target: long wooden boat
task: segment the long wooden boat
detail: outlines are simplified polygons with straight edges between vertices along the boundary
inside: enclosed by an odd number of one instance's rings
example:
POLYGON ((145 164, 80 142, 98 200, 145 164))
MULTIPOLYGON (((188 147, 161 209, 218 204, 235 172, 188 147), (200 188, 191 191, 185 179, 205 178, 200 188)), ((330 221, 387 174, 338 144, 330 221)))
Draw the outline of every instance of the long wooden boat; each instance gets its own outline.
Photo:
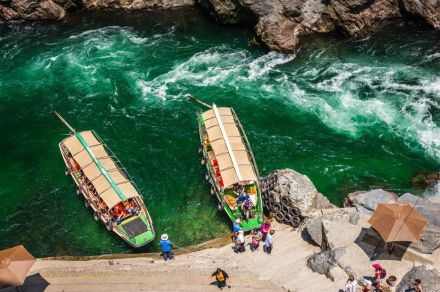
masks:
MULTIPOLYGON (((259 175, 257 167, 252 151, 245 133, 241 124, 233 108, 223 107, 218 108, 214 103, 210 109, 198 115, 198 121, 201 144, 201 150, 203 154, 202 163, 205 163, 207 171, 206 178, 211 185, 211 193, 217 197, 219 203, 218 208, 225 211, 229 218, 233 221, 240 218, 242 219, 241 225, 244 231, 247 231, 261 226, 263 219, 263 208, 259 182, 259 175), (242 203, 237 200, 240 193, 249 195, 252 205, 251 217, 244 218, 244 208, 242 203)), ((206 106, 203 102, 199 102, 206 106)))
POLYGON ((84 195, 86 207, 92 208, 95 220, 100 221, 105 225, 108 231, 112 231, 133 247, 141 247, 154 240, 155 236, 153 224, 140 192, 123 166, 113 153, 94 131, 84 131, 78 132, 69 125, 59 114, 55 113, 70 130, 70 135, 59 143, 59 148, 66 166, 66 175, 70 174, 77 186, 77 195, 84 195))

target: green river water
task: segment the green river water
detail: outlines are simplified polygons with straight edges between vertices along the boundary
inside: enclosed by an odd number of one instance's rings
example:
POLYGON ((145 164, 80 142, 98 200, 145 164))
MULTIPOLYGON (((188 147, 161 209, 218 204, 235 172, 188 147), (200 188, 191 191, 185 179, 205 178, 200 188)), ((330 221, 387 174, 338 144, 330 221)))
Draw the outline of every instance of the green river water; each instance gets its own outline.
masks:
MULTIPOLYGON (((338 205, 350 191, 383 188, 401 194, 408 191, 421 195, 423 190, 412 188, 410 180, 415 174, 440 170, 440 33, 421 25, 394 23, 372 36, 354 40, 331 36, 313 39, 295 56, 269 52, 250 43, 251 31, 239 28, 218 26, 197 10, 186 10, 159 13, 78 15, 65 23, 18 24, 0 25, 0 249, 23 243, 35 256, 70 255, 90 255, 133 251, 130 247, 93 220, 92 212, 84 207, 83 200, 75 195, 75 187, 70 177, 64 176, 64 166, 57 145, 68 131, 52 114, 56 109, 78 130, 94 129, 116 154, 131 174, 142 192, 159 234, 166 232, 176 244, 182 246, 199 243, 226 233, 230 228, 228 218, 218 211, 206 185, 198 151, 199 141, 195 114, 202 109, 186 100, 185 95, 191 94, 206 101, 235 108, 247 133, 262 176, 275 169, 289 167, 309 176, 320 191, 338 205)), ((154 245, 139 251, 156 250, 154 245)))

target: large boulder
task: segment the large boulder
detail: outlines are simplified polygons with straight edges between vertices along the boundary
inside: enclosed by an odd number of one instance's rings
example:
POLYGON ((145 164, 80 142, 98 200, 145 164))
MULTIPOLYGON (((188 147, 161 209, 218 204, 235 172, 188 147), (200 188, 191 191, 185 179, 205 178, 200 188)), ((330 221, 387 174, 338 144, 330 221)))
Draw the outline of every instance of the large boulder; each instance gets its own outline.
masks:
MULTIPOLYGON (((2 6, 0 3, 0 17, 6 20, 15 20, 19 19, 32 20, 60 20, 64 18, 66 14, 66 11, 62 4, 54 0, 12 0, 8 3, 8 7, 2 6)), ((69 3, 65 2, 66 7, 72 7, 73 3, 69 1, 69 3)))
POLYGON ((403 5, 406 11, 411 13, 416 14, 422 17, 436 29, 440 29, 440 0, 402 0, 403 5))
POLYGON ((325 240, 323 232, 323 228, 322 224, 323 220, 333 221, 337 221, 341 218, 347 216, 349 216, 349 212, 347 210, 341 209, 336 210, 336 211, 325 214, 322 216, 311 219, 306 225, 306 230, 307 232, 310 236, 313 241, 318 245, 322 247, 325 242, 325 240))
POLYGON ((299 173, 291 169, 284 169, 282 170, 277 170, 267 176, 274 182, 269 190, 276 193, 276 195, 280 197, 285 196, 289 197, 293 205, 299 209, 302 217, 316 217, 320 209, 334 208, 334 207, 325 196, 318 192, 311 180, 306 176, 299 173))
POLYGON ((433 251, 440 247, 440 203, 436 203, 427 199, 420 197, 415 196, 409 193, 402 195, 398 200, 399 203, 408 203, 412 205, 418 213, 420 213, 428 222, 420 238, 419 242, 410 244, 410 248, 423 253, 433 253, 433 251))
POLYGON ((343 256, 345 252, 345 248, 337 248, 332 250, 325 250, 311 256, 307 260, 307 266, 313 271, 317 273, 324 274, 328 277, 332 278, 330 273, 332 269, 338 265, 338 259, 343 256))
POLYGON ((401 292, 406 291, 414 286, 414 280, 419 278, 422 282, 423 291, 440 291, 440 271, 431 266, 423 265, 414 267, 405 275, 397 286, 396 289, 397 292, 401 292))
POLYGON ((398 196, 394 193, 385 191, 381 189, 377 189, 369 191, 361 191, 350 193, 346 198, 344 202, 344 207, 355 207, 358 212, 365 214, 373 214, 377 207, 378 203, 388 203, 397 202, 398 196))

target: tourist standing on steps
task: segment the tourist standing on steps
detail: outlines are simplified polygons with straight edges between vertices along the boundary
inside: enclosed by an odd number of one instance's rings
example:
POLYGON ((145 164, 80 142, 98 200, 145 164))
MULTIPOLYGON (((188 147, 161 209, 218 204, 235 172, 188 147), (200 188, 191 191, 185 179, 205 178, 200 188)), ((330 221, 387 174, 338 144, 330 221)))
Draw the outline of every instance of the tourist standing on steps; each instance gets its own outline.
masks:
POLYGON ((237 219, 236 219, 232 226, 233 234, 231 235, 231 239, 233 243, 235 242, 239 231, 242 230, 241 223, 241 219, 239 218, 237 219))
POLYGON ((419 279, 416 279, 415 282, 414 287, 414 291, 417 292, 423 292, 422 283, 423 282, 419 279))
POLYGON ((273 247, 273 236, 275 232, 274 230, 270 230, 269 235, 268 233, 264 242, 263 249, 267 254, 271 254, 273 247))
POLYGON ((349 276, 348 280, 347 280, 345 288, 345 292, 356 292, 357 282, 354 278, 353 276, 349 276))
POLYGON ((237 253, 241 253, 246 251, 245 247, 245 243, 244 232, 243 230, 239 230, 236 241, 236 251, 237 253))
POLYGON ((214 276, 216 277, 217 285, 219 289, 223 289, 226 285, 229 289, 230 288, 232 287, 228 285, 227 286, 226 279, 229 278, 228 274, 223 270, 219 268, 217 268, 217 270, 212 274, 212 278, 214 276))
POLYGON ((269 232, 271 228, 271 225, 269 221, 267 220, 262 224, 261 229, 262 237, 262 241, 265 241, 266 237, 269 232))
POLYGON ((259 229, 254 229, 252 232, 252 241, 250 247, 252 252, 256 250, 259 250, 260 240, 261 242, 262 237, 261 233, 259 229))
POLYGON ((162 255, 165 261, 169 259, 170 260, 174 259, 172 252, 172 243, 169 239, 167 234, 162 234, 160 243, 162 250, 162 255))

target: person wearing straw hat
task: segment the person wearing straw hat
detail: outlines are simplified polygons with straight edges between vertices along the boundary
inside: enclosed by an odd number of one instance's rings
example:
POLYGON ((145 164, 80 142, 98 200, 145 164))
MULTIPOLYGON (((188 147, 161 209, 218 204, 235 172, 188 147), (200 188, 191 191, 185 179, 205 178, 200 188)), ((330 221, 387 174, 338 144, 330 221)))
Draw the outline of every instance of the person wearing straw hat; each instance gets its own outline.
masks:
POLYGON ((169 260, 173 260, 174 258, 173 254, 172 253, 172 243, 169 239, 167 234, 162 234, 160 243, 162 250, 162 255, 165 261, 169 259, 169 260))

